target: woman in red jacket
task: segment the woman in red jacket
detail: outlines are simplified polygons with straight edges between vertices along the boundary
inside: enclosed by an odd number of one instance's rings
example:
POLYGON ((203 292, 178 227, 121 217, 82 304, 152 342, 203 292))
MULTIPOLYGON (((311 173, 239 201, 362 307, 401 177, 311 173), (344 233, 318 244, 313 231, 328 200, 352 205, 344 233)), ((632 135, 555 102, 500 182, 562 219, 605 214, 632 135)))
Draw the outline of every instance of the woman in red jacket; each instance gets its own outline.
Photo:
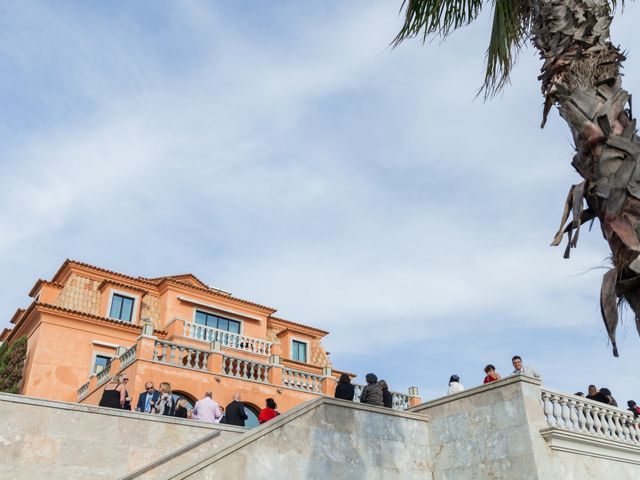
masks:
POLYGON ((260 412, 258 418, 260 424, 265 423, 265 422, 274 418, 280 414, 276 410, 277 406, 275 402, 272 398, 266 398, 266 408, 263 408, 260 412))

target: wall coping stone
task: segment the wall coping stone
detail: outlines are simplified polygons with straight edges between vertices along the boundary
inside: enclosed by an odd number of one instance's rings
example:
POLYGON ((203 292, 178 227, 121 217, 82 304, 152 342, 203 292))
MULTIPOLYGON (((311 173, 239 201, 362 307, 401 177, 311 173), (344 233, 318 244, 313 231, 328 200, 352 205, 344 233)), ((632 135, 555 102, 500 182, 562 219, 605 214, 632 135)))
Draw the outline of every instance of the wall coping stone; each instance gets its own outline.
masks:
POLYGON ((0 393, 0 402, 4 401, 9 402, 51 408, 59 410, 65 410, 127 418, 144 421, 165 423, 213 430, 228 431, 240 433, 248 432, 249 428, 230 425, 203 422, 175 417, 123 410, 84 404, 73 403, 5 393, 0 393))
POLYGON ((235 452, 273 431, 282 427, 297 418, 323 405, 330 405, 404 418, 425 422, 429 422, 427 416, 421 414, 404 411, 398 411, 388 408, 369 405, 346 400, 324 397, 306 402, 273 419, 254 429, 237 440, 221 448, 206 458, 195 462, 178 472, 174 472, 166 478, 167 480, 187 478, 191 474, 200 470, 235 452))
POLYGON ((582 455, 640 465, 640 447, 632 445, 604 437, 598 437, 580 432, 573 432, 552 427, 540 429, 540 433, 552 450, 562 451, 582 455))
POLYGON ((514 383, 527 383, 538 387, 542 384, 539 379, 520 374, 516 374, 504 378, 500 380, 481 385, 464 390, 455 394, 448 395, 425 402, 407 409, 408 412, 417 412, 428 409, 433 407, 452 402, 468 397, 480 394, 494 389, 501 388, 514 383))

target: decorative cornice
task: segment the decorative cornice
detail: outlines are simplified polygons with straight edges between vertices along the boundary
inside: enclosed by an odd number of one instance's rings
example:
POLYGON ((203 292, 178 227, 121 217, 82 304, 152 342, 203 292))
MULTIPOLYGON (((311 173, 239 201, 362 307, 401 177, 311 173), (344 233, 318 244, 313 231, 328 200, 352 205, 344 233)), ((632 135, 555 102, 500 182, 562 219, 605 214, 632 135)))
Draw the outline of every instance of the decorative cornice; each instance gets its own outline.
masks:
POLYGON ((35 297, 37 293, 40 289, 42 285, 46 285, 61 289, 65 286, 62 284, 57 282, 49 281, 42 279, 38 279, 30 291, 28 295, 31 297, 35 297))
POLYGON ((268 323, 278 324, 295 332, 312 332, 311 335, 317 338, 319 333, 321 339, 330 332, 321 329, 298 323, 278 317, 272 316, 268 316, 268 323))
POLYGON ((606 459, 611 460, 640 465, 640 446, 626 443, 609 438, 578 432, 569 431, 553 427, 541 429, 540 433, 552 450, 568 452, 575 454, 606 459))
POLYGON ((138 292, 143 296, 150 292, 146 289, 134 286, 124 283, 120 282, 110 279, 104 279, 98 286, 98 290, 102 292, 105 288, 109 285, 115 286, 123 289, 130 290, 138 292))
POLYGON ((12 317, 10 321, 10 323, 15 324, 17 324, 20 319, 26 310, 21 308, 18 308, 12 317))

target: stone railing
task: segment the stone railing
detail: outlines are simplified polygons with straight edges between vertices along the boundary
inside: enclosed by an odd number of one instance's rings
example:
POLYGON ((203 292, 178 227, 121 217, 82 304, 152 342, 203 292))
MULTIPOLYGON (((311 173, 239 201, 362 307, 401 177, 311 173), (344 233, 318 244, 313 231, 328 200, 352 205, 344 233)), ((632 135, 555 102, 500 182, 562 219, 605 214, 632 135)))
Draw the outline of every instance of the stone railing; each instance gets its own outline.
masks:
POLYGON ((634 418, 633 414, 608 405, 583 398, 558 392, 544 387, 541 391, 541 398, 545 417, 548 425, 553 428, 586 434, 596 437, 615 440, 634 445, 640 445, 640 420, 634 418))
POLYGON ((99 386, 103 385, 109 381, 110 377, 111 365, 111 361, 108 361, 104 367, 101 371, 97 373, 97 386, 99 386))
POLYGON ((295 389, 316 393, 320 393, 322 390, 322 376, 302 371, 284 368, 282 370, 282 377, 283 385, 295 389))
POLYGON ((125 368, 135 361, 136 357, 136 350, 137 345, 135 343, 132 347, 127 350, 119 357, 120 361, 120 368, 123 369, 125 368))
POLYGON ((79 402, 85 398, 88 395, 89 391, 90 381, 87 381, 85 384, 80 387, 77 391, 77 401, 79 402))
POLYGON ((183 321, 183 336, 190 338, 211 342, 218 341, 222 346, 261 355, 267 356, 271 355, 271 350, 272 342, 250 337, 227 331, 190 322, 183 321))
POLYGON ((210 352, 159 340, 155 340, 152 360, 158 363, 204 371, 208 371, 207 363, 210 352))
MULTIPOLYGON (((392 407, 394 410, 401 411, 408 409, 410 405, 409 402, 410 395, 401 393, 400 392, 390 391, 392 398, 392 407)), ((361 394, 364 386, 359 384, 354 384, 354 401, 360 402, 361 394)))
POLYGON ((238 378, 251 380, 268 383, 269 365, 243 359, 233 357, 229 357, 225 355, 222 361, 222 369, 224 374, 238 378))

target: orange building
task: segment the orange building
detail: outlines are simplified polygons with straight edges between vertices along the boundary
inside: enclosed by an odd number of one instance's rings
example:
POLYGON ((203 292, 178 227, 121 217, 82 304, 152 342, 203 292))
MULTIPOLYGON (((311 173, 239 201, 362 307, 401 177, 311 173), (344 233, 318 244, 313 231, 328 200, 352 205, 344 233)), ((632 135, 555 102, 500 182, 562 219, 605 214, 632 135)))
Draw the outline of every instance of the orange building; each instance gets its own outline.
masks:
MULTIPOLYGON (((274 316, 276 309, 234 297, 230 293, 208 286, 190 273, 156 278, 133 277, 72 260, 66 260, 50 281, 38 280, 29 294, 34 300, 27 309, 18 309, 11 320, 14 327, 3 332, 0 341, 10 342, 24 335, 28 336, 27 356, 21 393, 31 396, 98 405, 104 384, 116 373, 126 373, 130 380, 127 388, 135 401, 147 382, 169 382, 177 395, 182 395, 192 402, 202 397, 206 391, 213 391, 215 399, 223 406, 231 401, 234 392, 239 392, 250 411, 255 413, 263 406, 265 397, 273 397, 282 411, 322 394, 332 395, 341 372, 334 369, 320 340, 329 332, 274 316)), ((393 392, 395 408, 401 409, 420 402, 417 391, 412 389, 413 396, 393 392)))

